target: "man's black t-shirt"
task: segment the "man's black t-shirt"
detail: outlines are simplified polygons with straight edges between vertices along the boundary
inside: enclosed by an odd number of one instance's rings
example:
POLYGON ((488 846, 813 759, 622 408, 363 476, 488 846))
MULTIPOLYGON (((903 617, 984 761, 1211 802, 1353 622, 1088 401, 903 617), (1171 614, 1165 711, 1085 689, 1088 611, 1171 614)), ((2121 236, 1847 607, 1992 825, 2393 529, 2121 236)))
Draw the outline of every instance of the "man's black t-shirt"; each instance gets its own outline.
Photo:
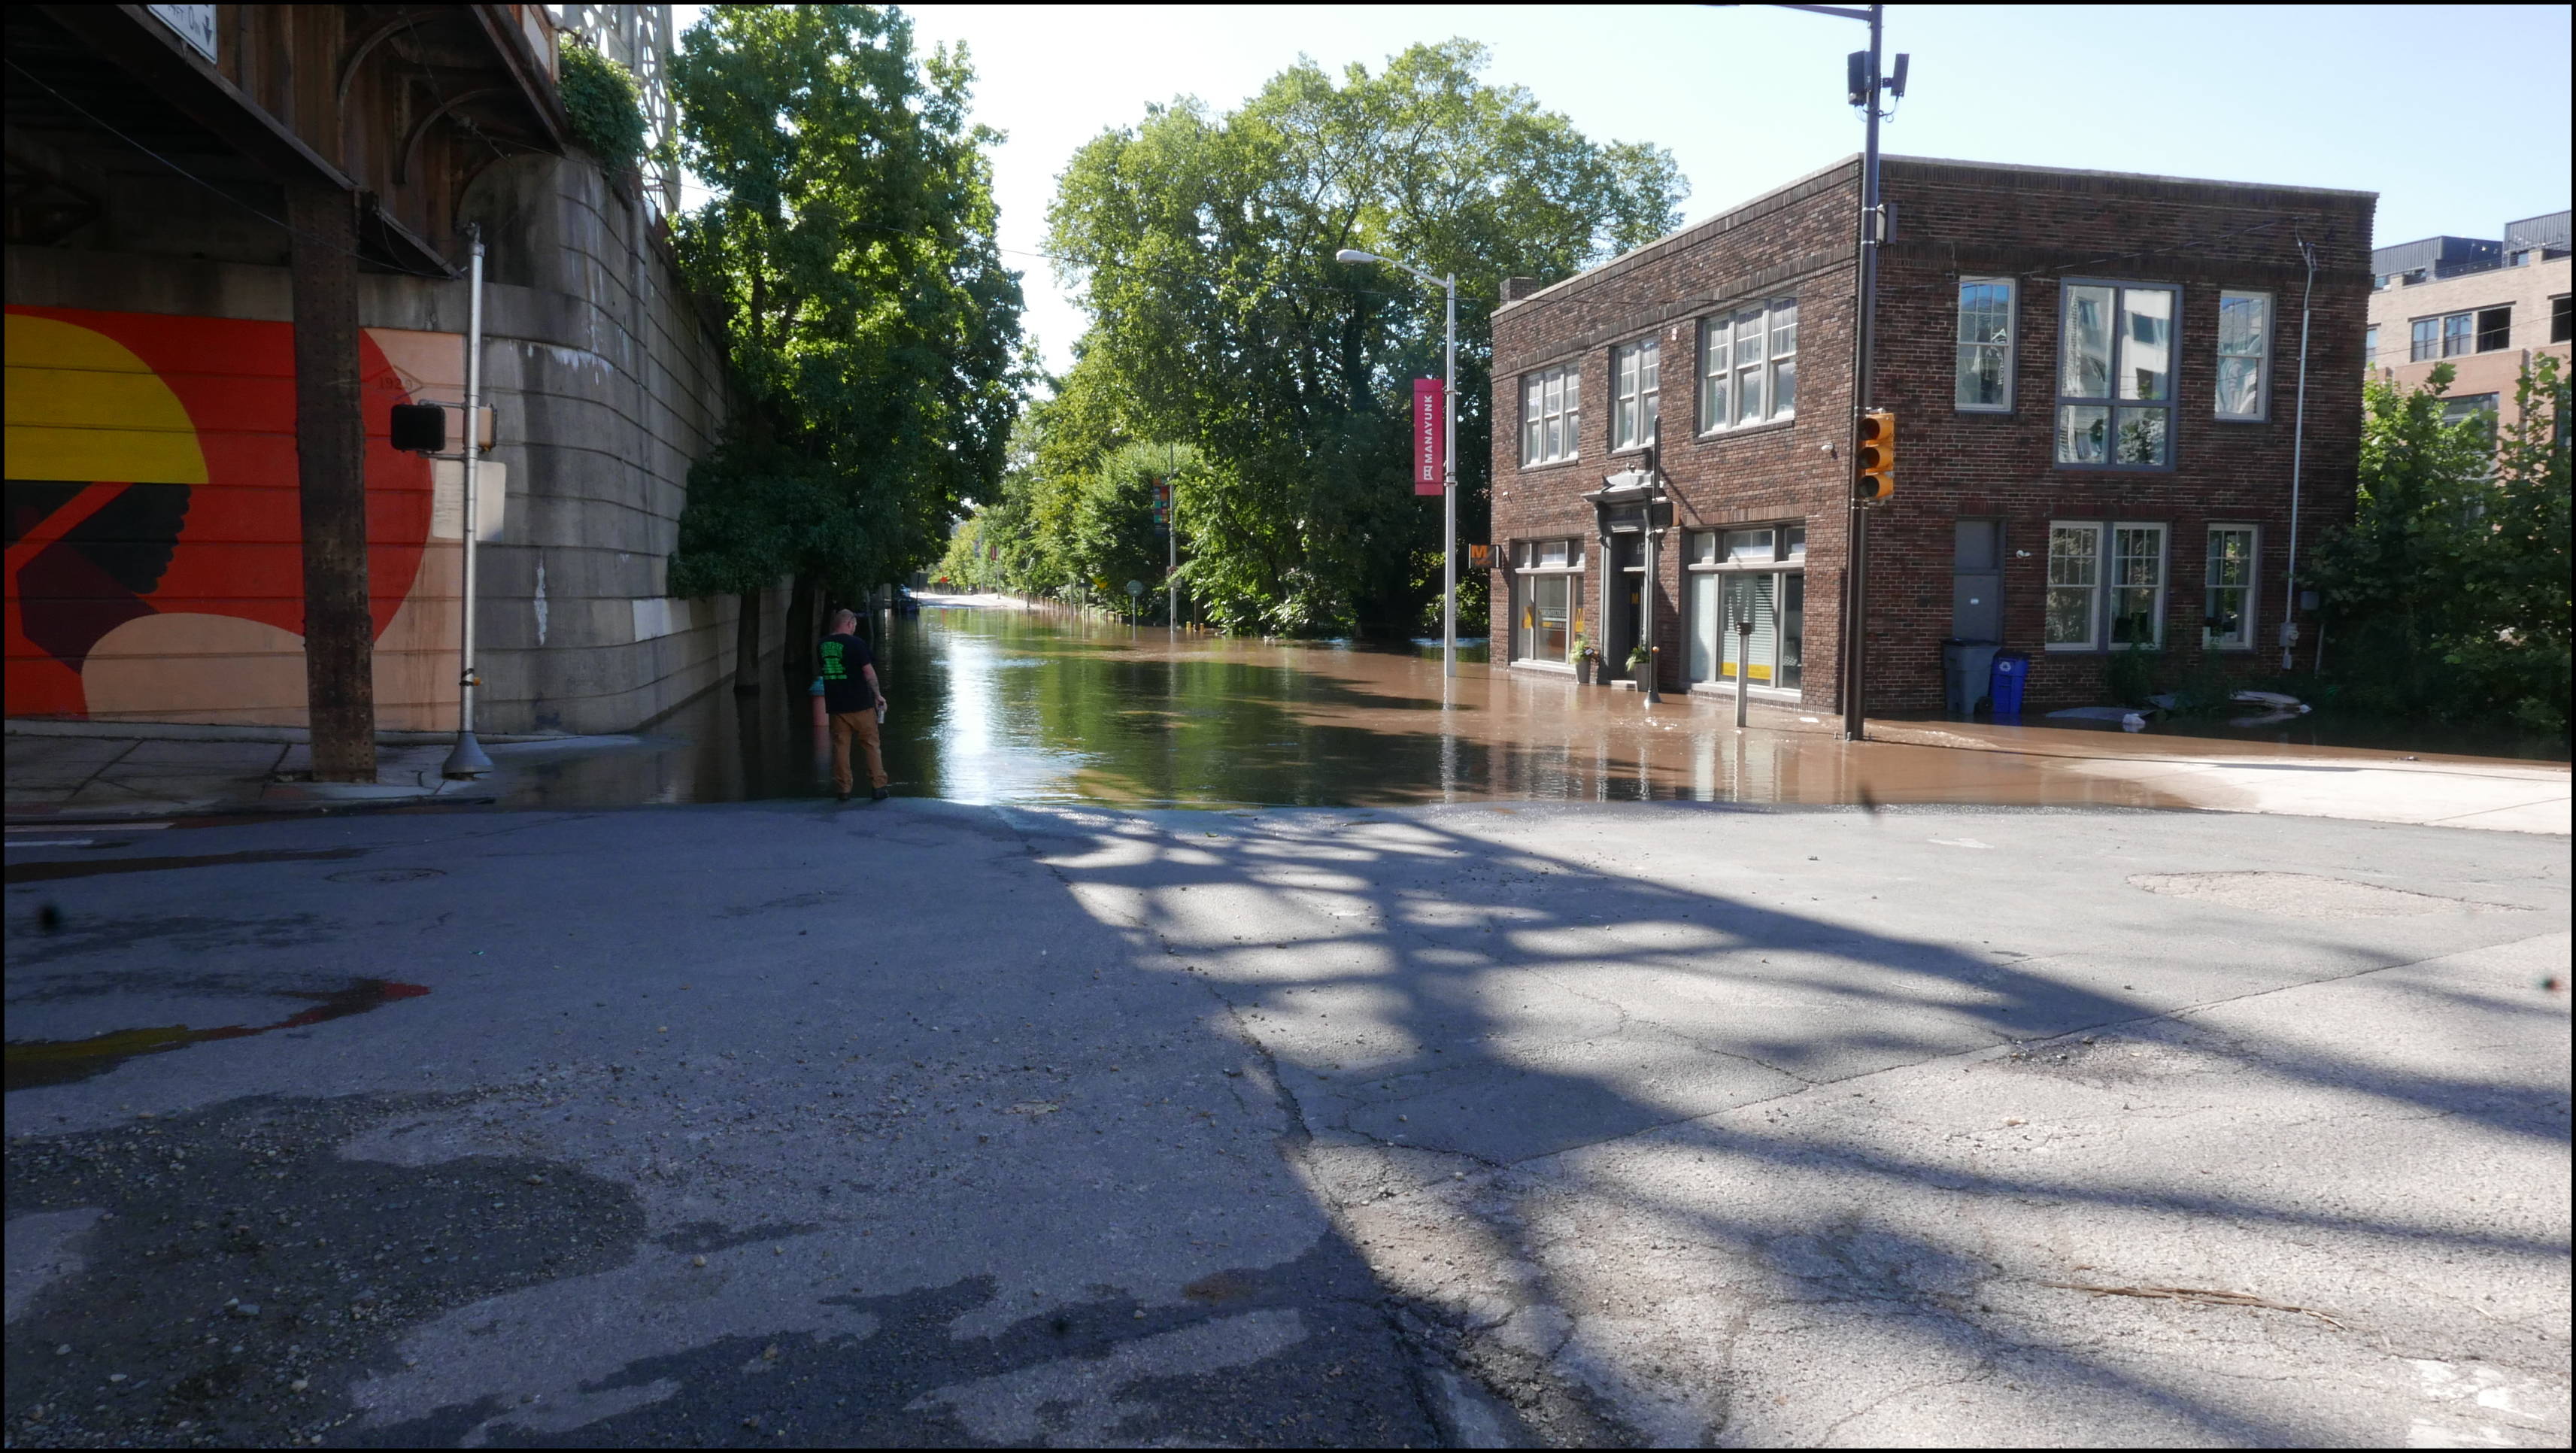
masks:
POLYGON ((821 641, 821 661, 827 710, 834 714, 872 711, 877 700, 862 671, 873 664, 873 652, 864 640, 849 634, 834 634, 821 641))

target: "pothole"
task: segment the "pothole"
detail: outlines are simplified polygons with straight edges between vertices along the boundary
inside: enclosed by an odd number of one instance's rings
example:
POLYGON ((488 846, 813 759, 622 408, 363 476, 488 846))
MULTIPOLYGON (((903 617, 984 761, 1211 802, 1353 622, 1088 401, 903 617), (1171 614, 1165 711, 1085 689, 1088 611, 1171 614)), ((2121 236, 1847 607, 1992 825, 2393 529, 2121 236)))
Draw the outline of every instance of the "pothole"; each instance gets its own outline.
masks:
POLYGON ((2296 918, 2416 916, 2440 913, 2519 911, 2511 906, 2453 898, 2318 875, 2275 870, 2132 875, 2129 885, 2151 893, 2206 901, 2232 907, 2296 918))

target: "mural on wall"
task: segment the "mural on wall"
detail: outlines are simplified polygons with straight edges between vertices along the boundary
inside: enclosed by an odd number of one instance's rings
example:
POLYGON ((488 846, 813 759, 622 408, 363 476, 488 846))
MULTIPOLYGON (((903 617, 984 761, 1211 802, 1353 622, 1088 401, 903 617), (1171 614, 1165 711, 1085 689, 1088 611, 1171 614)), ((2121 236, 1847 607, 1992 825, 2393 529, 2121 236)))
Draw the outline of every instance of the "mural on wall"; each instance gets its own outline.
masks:
MULTIPOLYGON (((6 316, 6 713, 16 716, 299 724, 304 723, 303 610, 291 323, 11 306, 6 316)), ((462 343, 454 335, 366 330, 359 358, 367 450, 369 569, 380 727, 431 727, 454 698, 456 561, 453 469, 390 448, 390 407, 417 397, 455 398, 462 343)))

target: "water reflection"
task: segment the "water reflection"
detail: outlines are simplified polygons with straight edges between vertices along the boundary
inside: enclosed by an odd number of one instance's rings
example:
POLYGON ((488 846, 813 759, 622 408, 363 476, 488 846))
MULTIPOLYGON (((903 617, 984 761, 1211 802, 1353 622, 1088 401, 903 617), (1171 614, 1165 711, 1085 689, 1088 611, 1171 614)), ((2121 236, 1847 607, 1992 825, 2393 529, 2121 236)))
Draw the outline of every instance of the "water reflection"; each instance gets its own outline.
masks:
MULTIPOLYGON (((1992 753, 1880 744, 1852 750, 1819 725, 1772 719, 1776 729, 1737 733, 1724 702, 1678 699, 1650 708, 1632 692, 1577 687, 1569 678, 1490 668, 1481 648, 1463 648, 1459 677, 1443 678, 1437 647, 1245 641, 1092 622, 1055 613, 929 606, 917 617, 877 622, 880 671, 891 699, 883 746, 896 793, 979 803, 1368 806, 1483 798, 1606 801, 1666 799, 1761 802, 2027 802, 2172 805, 2152 790, 1992 753)), ((719 688, 654 726, 632 749, 511 763, 510 806, 564 806, 810 796, 828 792, 828 753, 804 698, 776 688, 749 700, 719 688)))

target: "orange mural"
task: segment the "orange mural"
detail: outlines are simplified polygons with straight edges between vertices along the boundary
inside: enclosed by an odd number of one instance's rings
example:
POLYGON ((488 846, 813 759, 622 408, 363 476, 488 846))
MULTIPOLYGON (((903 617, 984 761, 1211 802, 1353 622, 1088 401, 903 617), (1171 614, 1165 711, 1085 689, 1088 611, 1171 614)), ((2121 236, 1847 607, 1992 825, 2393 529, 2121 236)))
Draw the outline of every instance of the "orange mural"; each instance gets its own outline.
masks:
MULTIPOLYGON (((303 721, 303 608, 291 323, 11 306, 6 315, 6 712, 12 716, 283 722, 303 721)), ((434 656, 442 644, 424 563, 433 533, 435 478, 431 462, 390 447, 389 411, 423 382, 389 361, 388 350, 436 355, 457 348, 444 334, 362 334, 360 366, 367 477, 370 599, 379 646, 434 656)), ((453 684, 412 690, 396 716, 428 714, 453 684)), ((421 661, 409 673, 432 683, 440 673, 421 661)))

